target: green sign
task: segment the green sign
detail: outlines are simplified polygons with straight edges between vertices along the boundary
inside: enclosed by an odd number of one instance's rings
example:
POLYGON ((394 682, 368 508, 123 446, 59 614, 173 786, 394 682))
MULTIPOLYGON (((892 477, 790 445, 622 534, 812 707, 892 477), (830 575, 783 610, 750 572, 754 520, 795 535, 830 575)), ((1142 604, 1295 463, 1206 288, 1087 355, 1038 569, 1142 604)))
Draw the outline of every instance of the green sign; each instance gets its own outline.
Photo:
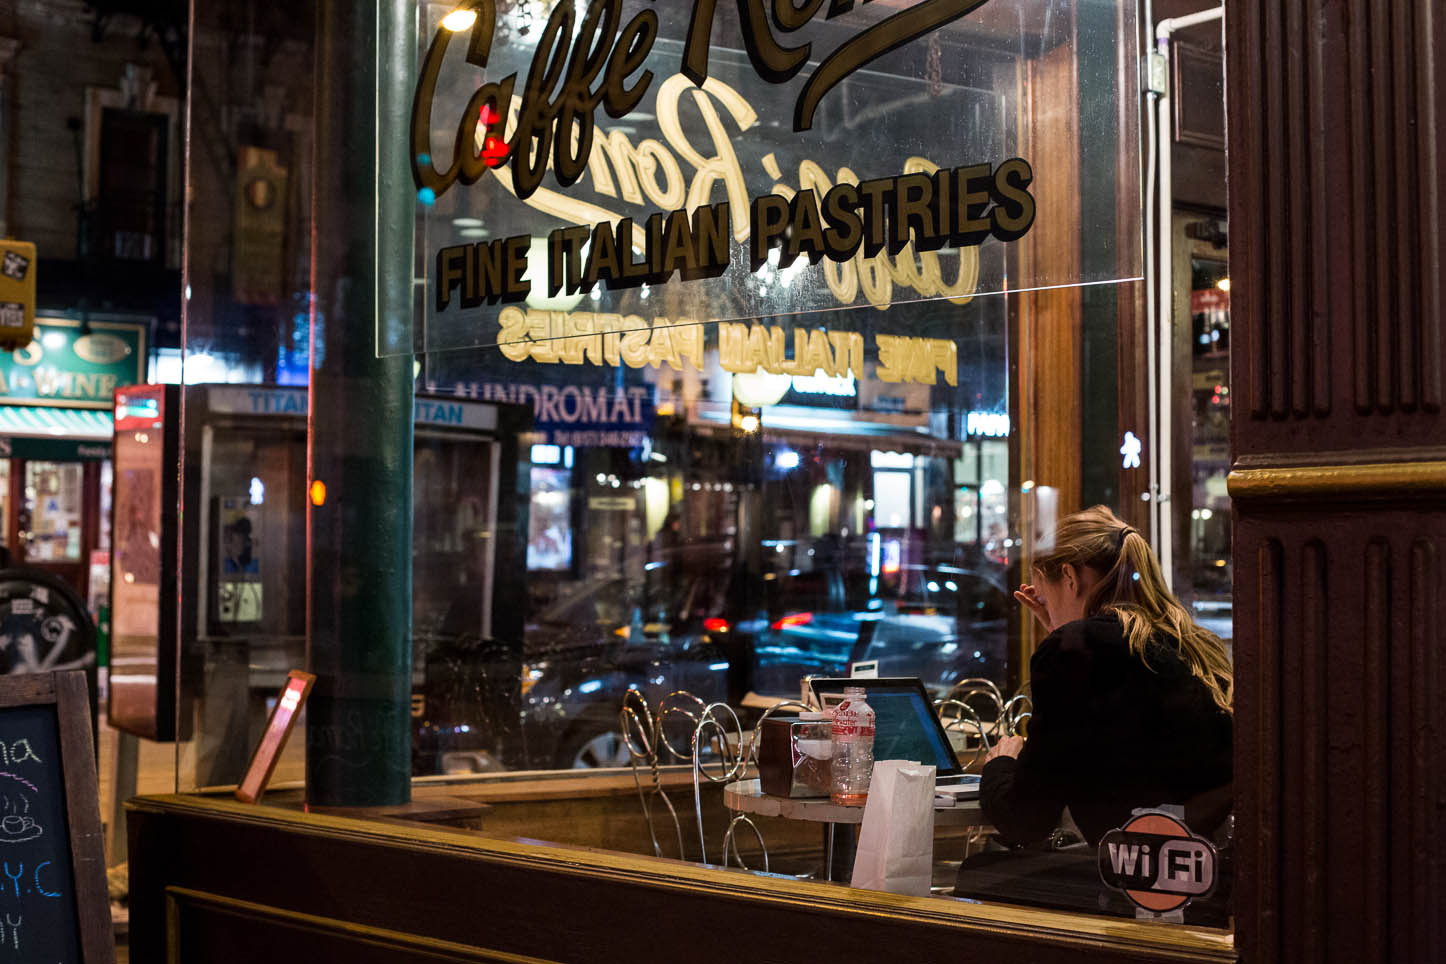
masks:
POLYGON ((106 322, 91 322, 88 334, 81 335, 79 321, 47 318, 36 321, 33 340, 26 347, 0 354, 0 404, 17 404, 110 409, 115 387, 144 382, 146 358, 145 326, 106 322))
POLYGON ((55 438, 0 437, 0 457, 5 457, 58 462, 89 461, 99 461, 111 458, 112 447, 110 442, 55 438))

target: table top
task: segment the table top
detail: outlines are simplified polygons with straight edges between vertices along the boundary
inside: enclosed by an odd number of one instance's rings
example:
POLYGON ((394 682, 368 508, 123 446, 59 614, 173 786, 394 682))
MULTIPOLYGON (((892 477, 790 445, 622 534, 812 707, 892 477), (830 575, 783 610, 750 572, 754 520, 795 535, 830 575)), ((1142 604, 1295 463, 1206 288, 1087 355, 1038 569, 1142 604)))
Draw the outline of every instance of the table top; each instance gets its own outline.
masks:
MULTIPOLYGON (((728 809, 766 816, 778 816, 788 819, 837 824, 861 824, 865 807, 855 807, 832 804, 827 798, 789 798, 764 794, 761 789, 760 780, 755 778, 726 784, 723 791, 725 805, 728 809)), ((954 826, 976 826, 985 822, 977 800, 958 800, 951 807, 935 807, 935 825, 954 826)))

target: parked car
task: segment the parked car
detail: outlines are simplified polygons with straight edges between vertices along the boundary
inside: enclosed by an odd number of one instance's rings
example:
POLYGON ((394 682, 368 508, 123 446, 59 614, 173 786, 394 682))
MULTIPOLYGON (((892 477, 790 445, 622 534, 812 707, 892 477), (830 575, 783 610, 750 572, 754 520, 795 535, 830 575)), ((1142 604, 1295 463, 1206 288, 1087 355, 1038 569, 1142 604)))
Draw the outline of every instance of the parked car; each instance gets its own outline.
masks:
POLYGON ((873 634, 860 650, 859 659, 878 661, 879 676, 917 676, 938 697, 963 678, 982 677, 1001 682, 1005 678, 1010 597, 1001 569, 967 569, 943 565, 935 567, 903 567, 898 592, 882 600, 881 617, 875 622, 873 634))
POLYGON ((797 691, 801 675, 848 675, 852 662, 877 660, 879 676, 917 676, 938 696, 959 680, 979 676, 1001 680, 1005 671, 1009 596, 1001 571, 944 566, 903 568, 872 597, 838 606, 846 576, 838 572, 784 577, 778 598, 779 612, 756 641, 757 678, 764 692, 786 695, 797 691))
MULTIPOLYGON (((750 692, 770 698, 797 697, 804 675, 846 676, 855 660, 878 660, 880 676, 918 676, 939 696, 958 680, 973 676, 1004 677, 1008 597, 1001 572, 945 566, 905 567, 885 581, 860 579, 844 565, 750 576, 740 574, 728 553, 674 552, 647 563, 641 576, 608 575, 576 583, 528 619, 523 645, 441 646, 427 661, 425 710, 416 728, 416 772, 529 768, 541 769, 624 765, 629 761, 618 714, 627 691, 638 690, 654 708, 668 693, 685 690, 706 703, 721 701, 738 708, 750 692)), ((688 746, 688 722, 677 717, 670 722, 673 745, 688 746)))
POLYGON ((522 674, 522 736, 529 765, 542 768, 622 765, 627 762, 618 713, 627 690, 638 689, 653 707, 670 692, 683 689, 708 702, 727 700, 730 659, 713 638, 723 624, 724 584, 713 572, 689 573, 675 581, 658 568, 644 587, 619 576, 587 581, 529 622, 525 662, 522 674))

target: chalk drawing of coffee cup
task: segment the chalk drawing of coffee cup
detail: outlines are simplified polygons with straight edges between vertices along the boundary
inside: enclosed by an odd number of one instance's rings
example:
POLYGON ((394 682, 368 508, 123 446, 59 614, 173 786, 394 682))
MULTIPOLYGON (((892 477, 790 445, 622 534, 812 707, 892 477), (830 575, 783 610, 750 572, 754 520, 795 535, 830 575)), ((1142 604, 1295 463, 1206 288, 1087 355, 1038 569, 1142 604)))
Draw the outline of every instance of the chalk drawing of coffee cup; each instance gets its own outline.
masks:
POLYGON ((0 819, 0 843, 21 843, 38 838, 43 834, 43 828, 29 815, 33 799, 39 795, 39 789, 28 781, 9 773, 0 773, 0 819))

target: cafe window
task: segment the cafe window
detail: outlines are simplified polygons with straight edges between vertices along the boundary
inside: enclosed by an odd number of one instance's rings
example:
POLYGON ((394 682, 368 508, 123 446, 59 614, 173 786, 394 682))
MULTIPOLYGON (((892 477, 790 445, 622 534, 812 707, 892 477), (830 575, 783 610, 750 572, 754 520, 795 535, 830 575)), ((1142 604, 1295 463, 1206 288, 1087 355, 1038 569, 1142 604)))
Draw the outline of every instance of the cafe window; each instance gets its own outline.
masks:
POLYGON ((25 463, 25 499, 22 511, 22 528, 28 530, 24 536, 26 559, 35 562, 74 562, 80 559, 82 533, 81 529, 83 464, 79 463, 59 463, 31 461, 25 463))
MULTIPOLYGON (((406 744, 359 709, 335 718, 338 687, 319 683, 285 752, 272 805, 296 806, 362 742, 403 763, 419 793, 445 779, 451 793, 526 772, 590 769, 598 782, 660 765, 687 779, 693 727, 669 705, 739 720, 732 749, 702 735, 700 757, 727 761, 770 706, 859 671, 912 681, 962 769, 977 774, 989 745, 1029 728, 1030 652, 1044 634, 1014 599, 1061 517, 1100 502, 1131 518, 1140 469, 1117 452, 1150 433, 1119 415, 1124 337, 1143 324, 1136 16, 1131 3, 991 1, 935 26, 917 7, 866 5, 828 15, 776 5, 750 28, 729 3, 690 19, 688 5, 627 2, 496 5, 418 4, 398 37, 410 75, 314 77, 312 25, 280 16, 255 30, 291 31, 259 70, 238 71, 229 45, 193 67, 239 107, 194 100, 191 128, 203 140, 235 120, 231 141, 190 151, 186 369, 177 684, 178 784, 183 790, 238 783, 289 669, 328 673, 354 658, 331 649, 372 643, 322 638, 357 605, 401 612, 402 668, 368 669, 367 683, 404 706, 406 744), (238 217, 238 158, 264 149, 276 197, 265 228, 281 256, 240 280, 215 267, 255 220, 238 217), (394 107, 365 151, 334 143, 313 88, 339 84, 394 107), (599 35, 600 58, 584 92, 560 50, 599 35), (675 732, 642 748, 624 709, 642 705, 675 732), (199 356, 234 358, 251 385, 193 369, 199 356), (553 63, 552 100, 526 78, 553 63), (357 183, 379 188, 358 208, 357 183)), ((564 844, 678 856, 671 825, 645 833, 640 812, 624 834, 585 820, 548 825, 564 844)), ((987 820, 941 821, 934 886, 948 900, 959 862, 988 849, 987 820)), ((1023 903, 1030 866, 1000 861, 976 899, 1023 903)), ((777 850, 772 872, 822 876, 824 854, 811 845, 777 850)), ((197 43, 236 24, 229 0, 195 0, 197 43)), ((1064 816, 1038 852, 1094 855, 1064 816)), ((1223 538, 1201 504, 1196 536, 1204 559, 1223 538)), ((1224 351, 1229 328, 1204 311, 1209 359, 1224 351)), ((797 839, 784 819, 760 819, 763 838, 797 839)), ((528 808, 517 804, 503 822, 527 838, 528 808)), ((555 805, 586 813, 586 789, 555 805)), ((1135 914, 1114 890, 1109 913, 1135 914)), ((1100 888, 1076 873, 1074 896, 1100 888)))

